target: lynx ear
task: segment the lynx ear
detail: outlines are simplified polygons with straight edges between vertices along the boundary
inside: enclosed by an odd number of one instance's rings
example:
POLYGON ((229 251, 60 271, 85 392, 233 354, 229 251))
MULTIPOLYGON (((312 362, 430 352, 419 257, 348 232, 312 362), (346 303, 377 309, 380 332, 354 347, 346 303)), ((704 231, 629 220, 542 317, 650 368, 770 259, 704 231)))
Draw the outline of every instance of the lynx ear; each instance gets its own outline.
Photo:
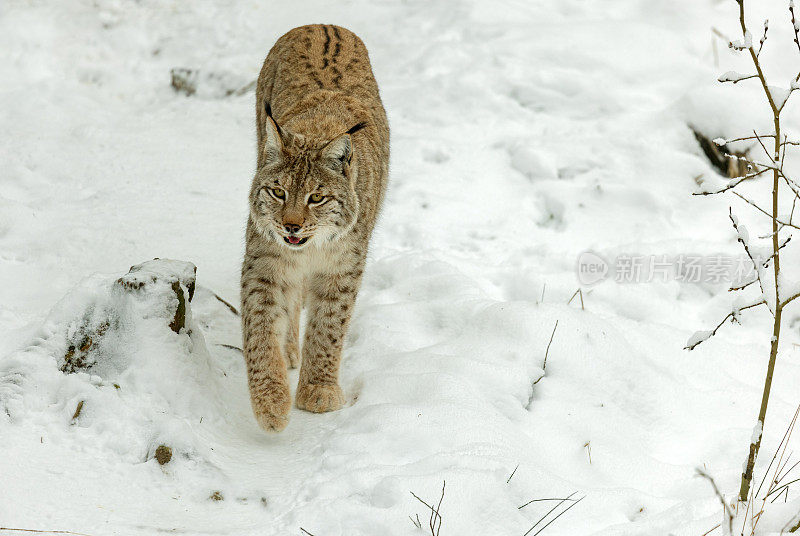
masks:
POLYGON ((330 142, 322 149, 320 153, 323 159, 327 160, 332 168, 343 173, 346 164, 349 164, 352 158, 352 144, 351 135, 366 127, 366 122, 360 122, 350 129, 330 142))
POLYGON ((330 167, 338 171, 343 171, 346 164, 349 164, 352 157, 352 143, 350 134, 346 133, 336 138, 323 147, 320 153, 321 157, 326 161, 330 167))
POLYGON ((266 162, 271 162, 279 158, 283 149, 283 144, 281 130, 271 115, 270 105, 267 103, 265 106, 266 121, 265 119, 265 129, 262 148, 266 162))

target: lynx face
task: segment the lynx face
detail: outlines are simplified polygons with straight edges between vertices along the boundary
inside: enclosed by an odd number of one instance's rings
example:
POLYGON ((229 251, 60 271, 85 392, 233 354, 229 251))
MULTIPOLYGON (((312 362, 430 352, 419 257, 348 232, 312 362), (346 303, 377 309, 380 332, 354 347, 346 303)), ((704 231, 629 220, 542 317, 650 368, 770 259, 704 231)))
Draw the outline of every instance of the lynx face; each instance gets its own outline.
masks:
POLYGON ((279 131, 270 118, 267 123, 268 132, 265 138, 263 165, 257 171, 250 197, 253 222, 261 233, 291 249, 301 249, 307 246, 321 247, 348 232, 356 222, 359 205, 354 186, 355 171, 351 166, 351 142, 349 134, 344 134, 321 147, 307 141, 301 136, 279 131))

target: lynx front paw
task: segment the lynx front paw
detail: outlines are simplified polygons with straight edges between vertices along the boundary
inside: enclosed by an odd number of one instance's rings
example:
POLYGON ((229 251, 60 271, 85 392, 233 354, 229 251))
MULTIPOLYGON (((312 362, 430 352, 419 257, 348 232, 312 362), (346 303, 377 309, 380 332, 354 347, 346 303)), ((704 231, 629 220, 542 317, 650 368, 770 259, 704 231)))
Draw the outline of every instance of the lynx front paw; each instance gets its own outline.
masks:
POLYGON ((312 412, 319 413, 338 410, 344 405, 344 396, 340 387, 336 384, 301 384, 297 390, 296 397, 297 407, 312 412))
POLYGON ((251 401, 255 417, 262 429, 269 432, 280 432, 287 426, 289 418, 288 418, 291 407, 291 394, 288 384, 273 383, 260 390, 259 395, 251 395, 251 401))

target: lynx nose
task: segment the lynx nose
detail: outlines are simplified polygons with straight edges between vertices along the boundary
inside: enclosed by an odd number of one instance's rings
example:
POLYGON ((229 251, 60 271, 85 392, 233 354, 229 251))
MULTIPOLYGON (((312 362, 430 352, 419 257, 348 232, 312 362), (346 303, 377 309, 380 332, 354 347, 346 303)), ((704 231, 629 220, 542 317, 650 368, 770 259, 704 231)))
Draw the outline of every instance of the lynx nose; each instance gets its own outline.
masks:
POLYGON ((285 228, 287 232, 292 233, 296 233, 300 231, 301 227, 302 226, 295 224, 289 223, 284 225, 285 228))

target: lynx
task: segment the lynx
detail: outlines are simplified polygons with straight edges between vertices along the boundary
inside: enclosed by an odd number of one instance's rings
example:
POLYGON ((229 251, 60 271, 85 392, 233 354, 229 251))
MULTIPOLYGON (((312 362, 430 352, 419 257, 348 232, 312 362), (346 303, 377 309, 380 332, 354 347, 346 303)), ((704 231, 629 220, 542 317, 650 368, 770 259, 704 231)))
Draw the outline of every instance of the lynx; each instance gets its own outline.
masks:
POLYGON ((278 39, 263 64, 256 88, 257 168, 249 195, 249 215, 246 231, 246 247, 241 276, 243 347, 253 411, 262 429, 278 432, 286 427, 292 403, 287 368, 300 366, 296 407, 313 412, 337 411, 346 401, 338 380, 342 349, 361 280, 369 241, 387 187, 389 155, 389 127, 364 43, 348 29, 331 25, 311 25, 295 28, 278 39), (304 304, 307 309, 307 322, 302 348, 299 333, 300 313, 304 304))

